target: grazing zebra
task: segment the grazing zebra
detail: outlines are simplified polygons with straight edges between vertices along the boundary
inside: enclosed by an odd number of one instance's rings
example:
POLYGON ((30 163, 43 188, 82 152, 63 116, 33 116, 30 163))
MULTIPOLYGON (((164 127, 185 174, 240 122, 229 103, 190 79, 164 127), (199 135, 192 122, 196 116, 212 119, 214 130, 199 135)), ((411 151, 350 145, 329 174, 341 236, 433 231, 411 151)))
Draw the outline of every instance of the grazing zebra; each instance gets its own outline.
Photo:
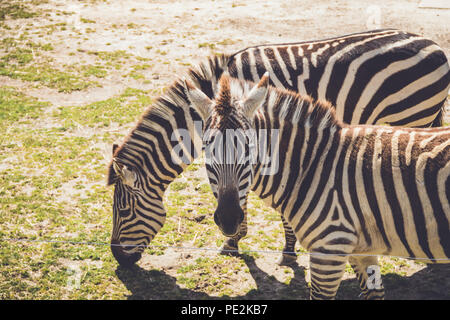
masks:
MULTIPOLYGON (((267 69, 273 72, 273 84, 328 99, 342 111, 341 119, 350 114, 350 120, 373 124, 379 122, 403 118, 403 124, 418 126, 440 125, 441 119, 441 109, 450 80, 449 66, 443 52, 434 42, 415 35, 396 30, 382 30, 350 35, 326 40, 249 48, 235 54, 212 57, 198 67, 189 71, 187 77, 211 99, 217 92, 218 80, 224 70, 228 69, 232 77, 244 80, 258 80, 267 69), (350 104, 346 101, 354 101, 358 94, 361 98, 357 104, 350 104)), ((155 103, 146 110, 141 119, 120 147, 113 148, 113 160, 109 166, 108 185, 115 184, 113 211, 112 251, 119 263, 126 265, 134 263, 162 226, 166 216, 162 200, 164 192, 168 186, 201 151, 201 129, 194 123, 202 119, 190 105, 183 90, 183 84, 178 79, 155 103), (181 142, 184 152, 183 161, 174 161, 172 155, 181 142), (178 134, 180 130, 186 130, 193 139, 185 142, 178 134)), ((296 239, 288 224, 284 220, 286 243, 281 263, 295 261, 294 250, 296 239)), ((222 247, 223 251, 237 250, 239 240, 247 233, 246 216, 244 209, 244 220, 238 235, 227 239, 222 247)))
POLYGON ((450 127, 421 129, 366 125, 348 125, 339 120, 330 104, 286 90, 269 87, 268 72, 252 89, 253 83, 233 79, 224 73, 220 80, 218 93, 214 102, 186 79, 185 86, 188 97, 205 122, 204 140, 207 171, 211 186, 217 195, 218 205, 213 217, 223 233, 230 234, 236 233, 243 218, 243 210, 239 210, 251 189, 269 205, 279 211, 290 224, 300 244, 310 252, 311 299, 334 299, 348 260, 353 267, 365 298, 370 299, 384 298, 384 290, 380 280, 373 284, 371 277, 378 264, 376 255, 390 255, 418 258, 426 262, 450 262, 450 127), (269 131, 276 131, 278 135, 271 135, 269 131))

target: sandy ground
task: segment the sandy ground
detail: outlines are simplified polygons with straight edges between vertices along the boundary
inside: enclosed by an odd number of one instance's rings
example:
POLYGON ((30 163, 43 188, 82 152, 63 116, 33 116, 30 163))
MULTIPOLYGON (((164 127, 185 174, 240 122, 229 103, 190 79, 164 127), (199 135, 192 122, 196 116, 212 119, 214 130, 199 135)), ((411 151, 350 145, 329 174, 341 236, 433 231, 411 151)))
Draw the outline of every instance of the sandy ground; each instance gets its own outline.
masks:
MULTIPOLYGON (((380 1, 375 4, 371 1, 320 1, 315 0, 295 1, 187 1, 151 1, 137 0, 80 2, 76 1, 59 1, 53 0, 39 7, 52 11, 50 18, 55 22, 64 21, 74 25, 85 36, 75 39, 68 37, 70 30, 53 33, 49 39, 58 42, 53 56, 62 63, 76 62, 80 59, 80 55, 68 55, 75 47, 81 51, 105 51, 124 50, 138 56, 154 59, 151 70, 151 84, 140 88, 161 90, 186 70, 186 64, 194 64, 213 52, 231 53, 246 47, 259 44, 293 42, 305 40, 325 38, 377 28, 396 28, 423 35, 437 42, 450 57, 450 10, 417 8, 419 1, 406 1, 388 0, 380 1), (95 33, 85 33, 90 26, 79 22, 80 18, 95 20, 95 33), (74 13, 67 17, 57 15, 55 9, 74 13), (155 59, 159 54, 164 51, 163 59, 155 59)), ((121 77, 109 76, 105 81, 109 86, 69 94, 57 93, 52 90, 31 90, 29 94, 45 98, 59 105, 84 104, 111 96, 130 84, 123 81, 121 77)), ((0 78, 0 85, 10 84, 10 79, 0 78)), ((16 24, 17 29, 24 29, 19 19, 16 24)), ((49 23, 43 19, 40 24, 49 23)))
MULTIPOLYGON (((81 92, 61 93, 55 89, 37 88, 23 81, 0 77, 0 84, 21 88, 28 94, 50 102, 55 106, 80 105, 106 99, 121 92, 125 88, 130 86, 153 91, 155 97, 179 75, 186 71, 188 64, 193 65, 209 54, 221 52, 230 53, 249 46, 260 44, 294 42, 304 40, 325 38, 377 28, 396 28, 423 35, 437 42, 450 58, 450 10, 418 9, 419 1, 391 0, 377 1, 326 1, 320 0, 288 1, 215 1, 207 0, 185 1, 155 1, 141 0, 77 2, 51 0, 39 7, 50 10, 54 22, 69 20, 82 35, 76 39, 68 37, 69 31, 59 31, 43 38, 56 44, 52 56, 61 63, 76 62, 82 58, 88 64, 90 58, 82 53, 89 50, 100 51, 124 50, 135 55, 152 59, 152 64, 146 76, 152 81, 145 84, 129 79, 125 81, 119 74, 112 73, 100 81, 103 87, 91 88, 81 92), (94 33, 86 33, 86 24, 79 24, 80 17, 96 21, 94 33), (69 16, 56 15, 56 10, 75 13, 69 16), (77 54, 68 55, 77 49, 77 54)), ((422 298, 449 298, 450 289, 448 268, 438 268, 436 273, 422 265, 410 264, 405 270, 406 275, 403 288, 396 288, 395 276, 386 278, 387 298, 409 299, 422 298)), ((282 283, 275 280, 283 278, 284 269, 274 264, 278 256, 265 255, 249 264, 250 272, 254 278, 254 282, 261 292, 268 293, 257 298, 276 299, 276 291, 284 288, 282 283), (263 275, 262 280, 258 278, 258 272, 263 275)), ((155 257, 146 254, 140 264, 142 269, 160 268, 169 275, 176 276, 177 267, 200 256, 204 257, 214 253, 194 252, 184 253, 168 249, 164 255, 155 257)), ((304 281, 303 270, 307 265, 306 256, 300 256, 294 271, 300 282, 304 281)), ((341 295, 346 299, 354 296, 356 282, 352 281, 352 295, 341 295)), ((345 280, 355 278, 352 274, 346 274, 345 280)), ((49 23, 44 21, 34 21, 35 25, 49 23)), ((263 225, 265 221, 254 221, 256 225, 263 225)), ((18 19, 16 26, 18 30, 22 27, 18 19)))

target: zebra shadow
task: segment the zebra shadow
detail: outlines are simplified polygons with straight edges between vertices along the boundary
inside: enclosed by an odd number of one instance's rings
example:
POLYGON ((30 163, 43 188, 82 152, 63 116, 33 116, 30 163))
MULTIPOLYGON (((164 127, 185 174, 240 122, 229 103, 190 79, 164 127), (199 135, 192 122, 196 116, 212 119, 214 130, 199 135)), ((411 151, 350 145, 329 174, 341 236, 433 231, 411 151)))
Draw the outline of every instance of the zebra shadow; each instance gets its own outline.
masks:
POLYGON ((432 264, 409 276, 401 276, 395 273, 390 273, 383 275, 383 282, 386 293, 385 299, 389 300, 450 300, 450 264, 432 264))
POLYGON ((242 296, 236 297, 237 299, 276 300, 300 300, 309 298, 309 291, 307 282, 305 280, 305 268, 295 263, 289 266, 295 275, 288 281, 284 282, 280 281, 275 277, 262 270, 257 264, 255 259, 253 256, 245 254, 240 254, 240 256, 248 267, 250 274, 254 280, 257 288, 252 289, 242 296))
POLYGON ((223 300, 228 299, 251 300, 255 299, 273 300, 294 299, 296 300, 309 298, 309 291, 305 278, 304 268, 298 265, 290 266, 295 274, 288 283, 281 282, 273 276, 259 268, 253 256, 242 254, 240 256, 247 266, 251 275, 255 282, 256 286, 243 295, 234 296, 224 295, 220 297, 210 295, 203 292, 181 287, 177 282, 177 278, 170 275, 163 270, 147 270, 137 265, 130 268, 125 268, 118 266, 115 272, 117 276, 131 293, 128 297, 129 300, 201 300, 205 299, 212 300, 223 300))
MULTIPOLYGON (((238 299, 243 300, 309 300, 309 289, 305 277, 305 268, 297 264, 290 266, 294 274, 290 281, 283 282, 261 269, 257 264, 254 257, 244 254, 239 255, 246 264, 255 283, 255 288, 250 290, 243 295, 233 296, 224 295, 220 297, 210 295, 204 292, 181 287, 177 282, 177 278, 170 275, 163 270, 147 270, 136 265, 128 269, 118 266, 116 270, 117 276, 131 293, 128 299, 133 300, 230 300, 238 299)), ((431 265, 409 276, 401 276, 395 273, 388 273, 382 276, 383 283, 386 291, 386 299, 395 300, 450 299, 450 265, 431 265)), ((337 300, 358 300, 360 292, 359 286, 355 278, 349 278, 342 281, 336 296, 337 300)))
POLYGON ((205 293, 196 291, 190 289, 182 288, 176 283, 177 279, 174 277, 161 270, 146 270, 137 265, 135 265, 130 268, 124 268, 119 265, 115 272, 117 276, 131 293, 132 294, 127 298, 130 300, 191 300, 212 299, 209 295, 205 293))

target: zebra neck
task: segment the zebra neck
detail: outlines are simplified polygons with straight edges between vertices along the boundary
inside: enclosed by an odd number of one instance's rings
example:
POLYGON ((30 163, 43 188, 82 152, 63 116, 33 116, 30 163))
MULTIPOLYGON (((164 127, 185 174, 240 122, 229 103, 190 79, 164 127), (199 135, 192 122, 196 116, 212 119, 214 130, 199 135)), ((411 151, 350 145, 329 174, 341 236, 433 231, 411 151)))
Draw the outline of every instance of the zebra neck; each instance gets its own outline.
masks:
MULTIPOLYGON (((141 173, 148 185, 148 190, 154 190, 154 195, 162 195, 172 181, 177 178, 190 163, 201 154, 202 140, 201 142, 202 123, 201 118, 190 104, 184 90, 184 85, 181 80, 177 80, 173 85, 148 108, 139 122, 116 153, 115 158, 126 164, 130 165, 141 173)), ((229 56, 223 55, 209 58, 198 66, 188 71, 188 77, 206 94, 212 98, 215 92, 219 78, 229 61, 229 56)))
MULTIPOLYGON (((275 208, 286 205, 285 200, 288 200, 293 190, 309 183, 311 178, 310 172, 314 171, 318 166, 328 166, 337 151, 336 147, 339 143, 339 136, 342 128, 339 122, 334 121, 333 114, 311 112, 312 101, 299 100, 298 103, 294 103, 289 109, 297 108, 299 114, 292 117, 292 109, 280 116, 279 107, 275 108, 279 112, 266 110, 255 119, 255 125, 258 136, 259 152, 258 161, 255 166, 255 175, 252 188, 259 196, 275 208), (314 118, 320 114, 325 115, 321 118, 314 118), (302 113, 301 108, 310 111, 302 113)), ((327 111, 323 106, 319 106, 323 111, 327 111)))
POLYGON ((195 120, 185 113, 189 112, 189 106, 185 110, 180 108, 170 119, 159 119, 155 121, 155 115, 149 119, 144 118, 136 129, 132 132, 120 157, 129 159, 130 164, 139 170, 142 176, 146 177, 150 188, 155 189, 159 195, 164 193, 170 183, 178 177, 185 169, 190 164, 201 154, 201 133, 202 123, 200 119, 195 120), (181 126, 179 122, 185 122, 181 126))

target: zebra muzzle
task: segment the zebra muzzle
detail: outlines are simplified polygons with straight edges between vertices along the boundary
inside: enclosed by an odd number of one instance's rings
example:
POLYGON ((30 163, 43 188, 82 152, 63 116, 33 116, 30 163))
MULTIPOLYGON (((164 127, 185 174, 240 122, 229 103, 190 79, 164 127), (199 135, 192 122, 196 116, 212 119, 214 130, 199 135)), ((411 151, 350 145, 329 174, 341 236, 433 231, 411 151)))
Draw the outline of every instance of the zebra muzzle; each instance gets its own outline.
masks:
POLYGON ((223 234, 227 237, 232 237, 236 236, 239 232, 240 226, 244 219, 244 212, 240 206, 238 200, 224 196, 219 196, 218 206, 214 214, 214 220, 217 225, 223 234))
POLYGON ((121 246, 120 242, 117 240, 111 240, 111 250, 113 254, 113 255, 119 264, 124 267, 130 267, 136 263, 141 258, 141 254, 140 252, 128 253, 125 251, 123 246, 121 246))

